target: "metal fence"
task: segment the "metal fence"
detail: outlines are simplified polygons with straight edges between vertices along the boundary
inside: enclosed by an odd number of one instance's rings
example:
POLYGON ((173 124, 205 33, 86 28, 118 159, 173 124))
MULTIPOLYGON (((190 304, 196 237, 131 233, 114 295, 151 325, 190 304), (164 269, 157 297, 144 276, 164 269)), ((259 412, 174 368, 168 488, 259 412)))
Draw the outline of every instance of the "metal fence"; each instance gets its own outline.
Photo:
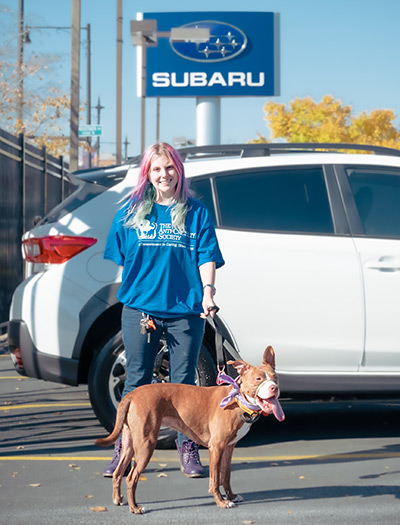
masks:
POLYGON ((47 154, 46 148, 37 148, 26 142, 24 135, 15 136, 5 131, 0 128, 0 324, 8 321, 9 309, 13 292, 23 278, 23 263, 21 255, 21 238, 24 232, 32 228, 36 217, 43 216, 72 192, 74 187, 67 177, 68 167, 64 162, 63 157, 56 158, 47 154))

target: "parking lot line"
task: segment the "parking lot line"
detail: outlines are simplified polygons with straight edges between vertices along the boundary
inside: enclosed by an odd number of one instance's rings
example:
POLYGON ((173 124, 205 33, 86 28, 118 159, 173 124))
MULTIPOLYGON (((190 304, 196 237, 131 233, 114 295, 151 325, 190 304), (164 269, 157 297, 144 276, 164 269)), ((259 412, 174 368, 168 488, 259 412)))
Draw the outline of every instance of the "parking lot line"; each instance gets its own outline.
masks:
MULTIPOLYGON (((354 460, 361 459, 379 459, 396 458, 400 457, 400 453, 350 453, 346 454, 316 455, 298 455, 276 456, 248 456, 234 457, 231 462, 273 462, 296 461, 313 460, 317 461, 322 460, 336 460, 350 459, 354 460)), ((0 456, 0 461, 103 461, 112 456, 33 456, 0 456)), ((149 461, 154 462, 162 462, 175 463, 179 462, 179 458, 163 457, 154 457, 149 461)), ((202 460, 207 461, 206 454, 203 455, 202 460)))
POLYGON ((83 402, 79 403, 60 403, 38 404, 34 404, 12 405, 0 406, 0 411, 13 410, 32 408, 46 408, 75 407, 90 407, 92 403, 88 402, 83 402))

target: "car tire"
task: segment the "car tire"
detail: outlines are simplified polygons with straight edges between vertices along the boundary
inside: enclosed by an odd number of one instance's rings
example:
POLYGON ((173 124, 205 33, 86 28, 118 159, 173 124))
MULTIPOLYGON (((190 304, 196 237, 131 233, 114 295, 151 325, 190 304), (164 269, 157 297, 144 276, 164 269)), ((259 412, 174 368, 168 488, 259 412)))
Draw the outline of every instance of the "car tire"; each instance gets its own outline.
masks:
MULTIPOLYGON (((118 331, 101 345, 91 364, 88 379, 88 387, 90 400, 94 411, 101 424, 110 432, 113 431, 117 408, 122 396, 126 374, 126 364, 125 353, 121 331, 118 331)), ((216 384, 217 371, 215 363, 205 341, 203 341, 196 371, 196 384, 200 386, 212 386, 216 384)), ((169 382, 169 366, 168 353, 165 344, 162 340, 155 365, 153 382, 169 382)), ((157 448, 175 448, 176 431, 163 426, 158 437, 157 448)))

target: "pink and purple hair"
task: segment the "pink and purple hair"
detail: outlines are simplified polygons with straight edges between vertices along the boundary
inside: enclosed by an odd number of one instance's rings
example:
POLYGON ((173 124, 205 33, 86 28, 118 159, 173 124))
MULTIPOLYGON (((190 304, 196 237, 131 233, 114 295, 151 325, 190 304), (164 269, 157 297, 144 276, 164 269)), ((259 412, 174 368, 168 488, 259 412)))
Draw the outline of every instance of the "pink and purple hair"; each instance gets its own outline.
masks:
POLYGON ((155 191, 148 177, 153 159, 160 157, 167 157, 173 165, 177 174, 178 180, 174 196, 175 204, 172 211, 172 220, 183 230, 184 221, 188 208, 187 204, 190 193, 184 171, 184 167, 178 152, 172 146, 167 143, 155 143, 147 149, 142 158, 139 175, 138 182, 128 198, 127 205, 128 203, 125 225, 136 227, 151 210, 156 197, 155 191))

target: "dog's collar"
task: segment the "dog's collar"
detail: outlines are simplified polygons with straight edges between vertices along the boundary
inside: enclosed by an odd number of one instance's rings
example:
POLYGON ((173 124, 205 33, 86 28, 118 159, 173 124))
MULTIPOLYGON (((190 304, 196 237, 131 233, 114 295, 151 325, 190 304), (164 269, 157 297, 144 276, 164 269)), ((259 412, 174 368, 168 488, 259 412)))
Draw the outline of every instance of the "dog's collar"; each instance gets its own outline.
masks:
MULTIPOLYGON (((243 412, 241 416, 242 420, 247 423, 253 423, 257 421, 260 417, 262 411, 260 408, 257 410, 252 410, 248 408, 244 405, 243 404, 238 397, 235 397, 234 399, 243 412)), ((241 394, 240 397, 242 397, 241 394)))
POLYGON ((241 409, 243 411, 242 418, 245 422, 252 423, 256 421, 260 415, 262 411, 260 406, 249 402, 242 394, 238 383, 240 376, 234 379, 224 373, 220 372, 217 379, 217 384, 221 384, 226 383, 230 384, 232 388, 228 395, 224 398, 222 400, 220 404, 220 408, 224 408, 234 400, 235 400, 238 405, 241 409))

